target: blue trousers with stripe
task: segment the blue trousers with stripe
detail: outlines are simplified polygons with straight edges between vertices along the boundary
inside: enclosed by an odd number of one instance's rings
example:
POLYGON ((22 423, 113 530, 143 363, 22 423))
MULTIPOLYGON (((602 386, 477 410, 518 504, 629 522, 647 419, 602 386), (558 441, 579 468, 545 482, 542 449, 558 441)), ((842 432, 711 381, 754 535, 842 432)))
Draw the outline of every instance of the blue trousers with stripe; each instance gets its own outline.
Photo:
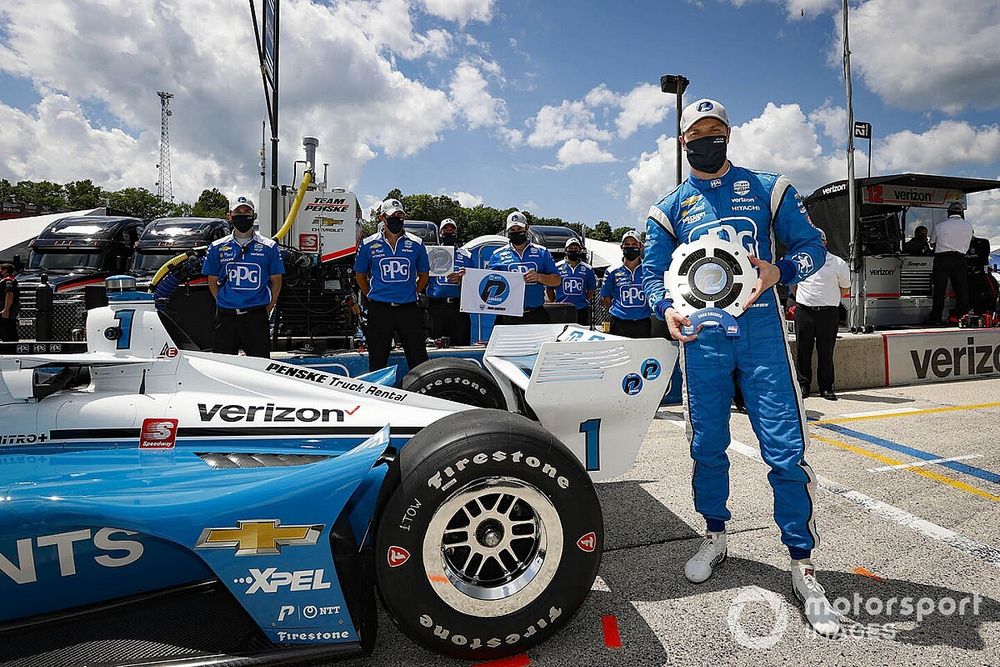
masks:
POLYGON ((731 439, 729 422, 735 382, 739 382, 753 429, 759 441, 762 459, 771 468, 768 477, 774 496, 774 518, 781 532, 782 541, 795 558, 804 558, 818 543, 813 514, 813 496, 817 480, 805 460, 808 432, 794 367, 785 337, 783 317, 772 300, 767 306, 753 307, 738 319, 741 330, 739 338, 728 338, 722 327, 703 328, 696 340, 681 345, 685 388, 685 408, 693 467, 692 484, 695 508, 711 526, 732 518, 727 506, 729 491, 729 461, 726 451, 731 439))

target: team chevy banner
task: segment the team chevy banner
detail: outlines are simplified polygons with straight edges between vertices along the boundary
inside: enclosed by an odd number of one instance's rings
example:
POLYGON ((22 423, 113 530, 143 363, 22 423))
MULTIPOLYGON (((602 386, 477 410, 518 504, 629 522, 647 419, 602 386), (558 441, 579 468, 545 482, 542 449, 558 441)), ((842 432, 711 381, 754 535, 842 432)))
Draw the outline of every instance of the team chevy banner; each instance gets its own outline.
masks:
POLYGON ((523 316, 525 282, 522 273, 469 268, 464 274, 460 299, 460 310, 467 313, 518 316, 523 316))

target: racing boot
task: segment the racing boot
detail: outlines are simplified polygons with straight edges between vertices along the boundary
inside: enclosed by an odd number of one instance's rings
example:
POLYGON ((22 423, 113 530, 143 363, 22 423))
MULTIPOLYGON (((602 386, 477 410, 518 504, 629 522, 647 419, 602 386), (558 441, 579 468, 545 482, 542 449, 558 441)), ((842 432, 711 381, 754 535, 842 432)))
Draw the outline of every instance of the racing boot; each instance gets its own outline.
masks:
POLYGON ((692 583, 701 583, 709 579, 715 567, 723 562, 727 555, 727 534, 723 532, 716 532, 708 531, 695 555, 686 563, 684 570, 685 577, 692 583))
POLYGON ((825 590, 817 581, 813 564, 810 559, 798 560, 792 559, 791 564, 791 575, 794 594, 803 605, 806 618, 817 634, 830 638, 836 637, 840 633, 841 625, 839 616, 826 597, 825 590))

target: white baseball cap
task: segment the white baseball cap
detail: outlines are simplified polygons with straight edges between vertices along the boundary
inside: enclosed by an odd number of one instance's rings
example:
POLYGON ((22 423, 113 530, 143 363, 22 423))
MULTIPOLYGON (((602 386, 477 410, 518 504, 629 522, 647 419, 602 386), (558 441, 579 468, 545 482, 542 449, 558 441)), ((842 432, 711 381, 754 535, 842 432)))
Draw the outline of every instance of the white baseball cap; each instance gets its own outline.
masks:
POLYGON ((581 249, 585 247, 584 243, 580 239, 576 237, 569 237, 564 244, 564 250, 568 250, 569 246, 574 244, 579 245, 581 249))
POLYGON ((450 218, 446 218, 439 223, 439 230, 443 230, 446 225, 450 225, 454 226, 457 231, 457 226, 458 226, 456 221, 450 218))
POLYGON ((519 226, 527 228, 528 224, 526 216, 521 211, 514 211, 507 216, 505 230, 508 231, 515 226, 519 226))
POLYGON ((642 240, 639 233, 634 230, 627 230, 623 235, 621 240, 622 244, 626 238, 632 238, 641 244, 642 240))
POLYGON ((706 98, 702 98, 685 107, 682 114, 680 128, 682 134, 687 132, 695 123, 705 118, 716 118, 729 126, 728 116, 725 107, 720 103, 714 100, 706 98))
POLYGON ((380 206, 380 213, 387 216, 390 216, 397 212, 403 212, 405 215, 405 211, 401 203, 398 199, 387 199, 382 202, 380 206))
POLYGON ((241 206, 245 206, 249 207, 252 211, 256 212, 255 206, 253 201, 249 198, 244 196, 239 196, 233 203, 231 210, 234 211, 241 206))

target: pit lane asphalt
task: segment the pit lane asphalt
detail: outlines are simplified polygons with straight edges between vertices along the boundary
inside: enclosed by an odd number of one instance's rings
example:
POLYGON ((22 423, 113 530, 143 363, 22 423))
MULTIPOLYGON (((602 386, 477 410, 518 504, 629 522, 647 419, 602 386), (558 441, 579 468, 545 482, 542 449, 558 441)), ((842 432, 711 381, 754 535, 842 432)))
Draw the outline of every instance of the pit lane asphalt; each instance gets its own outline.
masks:
MULTIPOLYGON (((646 436, 637 466, 624 477, 598 485, 606 526, 606 548, 597 585, 577 615, 558 635, 526 654, 532 666, 617 665, 1000 665, 1000 498, 1000 379, 896 388, 845 392, 836 403, 816 397, 805 400, 812 438, 807 460, 820 478, 815 514, 822 545, 813 553, 818 575, 830 598, 861 599, 861 608, 848 610, 850 633, 831 641, 811 634, 791 590, 788 557, 772 519, 772 497, 763 463, 752 458, 758 445, 745 415, 732 413, 730 557, 708 582, 695 586, 683 578, 683 564, 697 547, 704 523, 692 508, 689 459, 681 407, 661 409, 646 436), (891 598, 929 598, 936 606, 979 594, 978 605, 966 604, 965 615, 933 613, 920 620, 899 614, 899 601, 891 616, 876 608, 891 598), (601 618, 611 615, 617 620, 622 647, 606 647, 601 618), (745 646, 773 634, 773 645, 759 649, 745 646), (926 462, 960 457, 958 461, 926 462)), ((470 665, 470 661, 450 660, 423 650, 403 636, 382 613, 377 647, 370 657, 335 664, 352 666, 470 665)))

